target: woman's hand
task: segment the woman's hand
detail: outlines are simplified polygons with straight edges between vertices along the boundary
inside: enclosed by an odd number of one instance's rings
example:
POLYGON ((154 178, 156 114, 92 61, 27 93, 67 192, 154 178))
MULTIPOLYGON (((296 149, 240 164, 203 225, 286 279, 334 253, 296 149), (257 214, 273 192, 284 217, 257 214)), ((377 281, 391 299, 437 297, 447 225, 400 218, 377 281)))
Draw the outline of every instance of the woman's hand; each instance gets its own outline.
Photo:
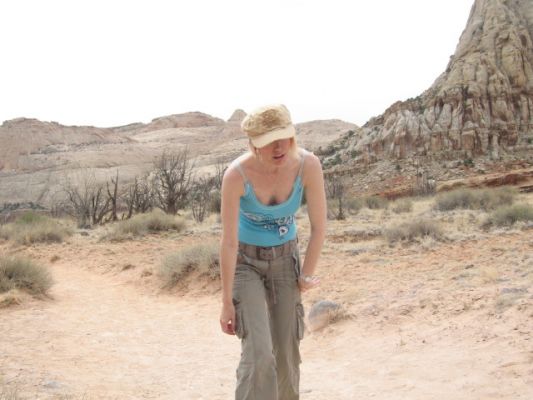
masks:
POLYGON ((227 334, 231 335, 235 335, 235 306, 231 303, 227 303, 229 304, 224 303, 222 309, 220 319, 220 323, 222 331, 227 334))
POLYGON ((317 276, 311 275, 300 275, 298 279, 298 285, 301 292, 304 292, 313 288, 319 284, 320 280, 317 276))

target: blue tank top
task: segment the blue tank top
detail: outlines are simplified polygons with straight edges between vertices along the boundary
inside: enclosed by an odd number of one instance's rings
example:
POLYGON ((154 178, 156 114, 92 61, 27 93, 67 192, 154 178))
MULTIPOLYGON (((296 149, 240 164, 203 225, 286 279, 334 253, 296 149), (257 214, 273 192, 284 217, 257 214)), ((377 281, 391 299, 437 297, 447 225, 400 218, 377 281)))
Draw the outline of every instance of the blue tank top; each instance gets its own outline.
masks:
POLYGON ((297 234, 297 230, 295 218, 295 213, 300 208, 303 193, 302 176, 304 158, 307 153, 302 151, 299 172, 292 187, 292 191, 289 197, 285 202, 274 205, 264 205, 257 199, 252 186, 246 177, 239 163, 237 163, 236 167, 242 175, 244 182, 244 193, 240 200, 238 235, 239 241, 248 244, 265 247, 276 246, 296 238, 297 234))

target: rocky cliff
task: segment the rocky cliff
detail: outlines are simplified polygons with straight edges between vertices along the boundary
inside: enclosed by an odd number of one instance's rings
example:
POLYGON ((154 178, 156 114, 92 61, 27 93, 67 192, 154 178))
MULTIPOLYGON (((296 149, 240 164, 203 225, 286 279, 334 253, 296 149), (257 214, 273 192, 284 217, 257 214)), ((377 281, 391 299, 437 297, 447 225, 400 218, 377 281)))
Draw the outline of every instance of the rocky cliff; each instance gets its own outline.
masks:
POLYGON ((461 36, 455 52, 446 69, 430 88, 416 98, 394 104, 381 115, 370 120, 357 135, 345 140, 340 159, 344 161, 353 160, 366 163, 388 158, 393 159, 430 155, 441 158, 475 157, 483 154, 498 160, 501 154, 523 149, 533 149, 533 0, 475 0, 466 27, 461 36))

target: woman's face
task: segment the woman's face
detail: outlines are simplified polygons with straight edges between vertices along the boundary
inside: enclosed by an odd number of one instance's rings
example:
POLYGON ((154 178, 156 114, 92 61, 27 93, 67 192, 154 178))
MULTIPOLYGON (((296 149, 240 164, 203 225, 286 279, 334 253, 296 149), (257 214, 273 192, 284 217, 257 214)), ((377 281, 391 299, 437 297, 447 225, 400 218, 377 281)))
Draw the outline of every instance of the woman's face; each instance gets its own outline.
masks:
POLYGON ((269 164, 278 166, 284 164, 288 158, 291 145, 291 139, 281 139, 273 142, 261 148, 258 148, 257 151, 259 157, 261 161, 269 164))

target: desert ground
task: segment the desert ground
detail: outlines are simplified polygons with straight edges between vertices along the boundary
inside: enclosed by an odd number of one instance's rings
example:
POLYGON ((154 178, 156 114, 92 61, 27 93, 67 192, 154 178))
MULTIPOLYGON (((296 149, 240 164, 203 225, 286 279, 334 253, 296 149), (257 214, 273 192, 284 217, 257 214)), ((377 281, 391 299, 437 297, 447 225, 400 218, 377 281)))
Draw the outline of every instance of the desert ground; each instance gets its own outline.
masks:
MULTIPOLYGON (((363 208, 343 221, 329 220, 327 238, 317 273, 321 278, 320 287, 303 295, 306 310, 322 298, 339 303, 343 309, 330 324, 320 330, 308 331, 301 345, 301 398, 305 400, 382 399, 469 399, 532 399, 533 395, 533 233, 531 223, 484 230, 479 227, 486 215, 483 211, 459 210, 442 213, 431 209, 432 198, 415 199, 413 212, 397 214, 389 210, 363 208), (377 232, 383 227, 424 217, 436 220, 444 230, 442 239, 427 238, 390 244, 377 232)), ((200 225, 189 222, 185 231, 156 234, 121 242, 100 241, 108 226, 76 232, 63 243, 19 245, 6 240, 0 242, 0 254, 22 254, 49 267, 55 282, 46 298, 23 297, 19 303, 0 309, 0 399, 232 399, 240 350, 238 339, 222 334, 218 324, 220 281, 192 273, 172 289, 163 289, 156 270, 165 255, 195 243, 219 240, 220 228, 216 214, 200 225)), ((297 217, 303 254, 310 231, 304 209, 297 217)), ((533 204, 533 194, 521 194, 519 201, 533 204)))

